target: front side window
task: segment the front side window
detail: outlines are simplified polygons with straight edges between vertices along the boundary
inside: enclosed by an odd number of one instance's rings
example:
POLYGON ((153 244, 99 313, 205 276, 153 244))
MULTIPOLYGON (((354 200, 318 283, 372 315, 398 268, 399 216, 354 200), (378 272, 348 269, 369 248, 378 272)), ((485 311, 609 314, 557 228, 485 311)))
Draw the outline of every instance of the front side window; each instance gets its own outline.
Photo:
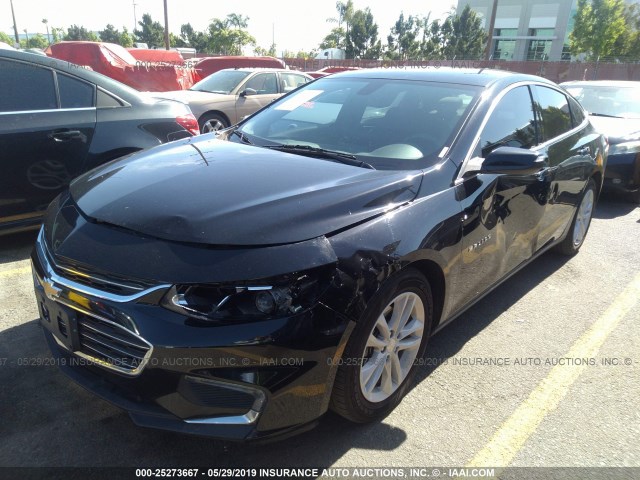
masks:
POLYGON ((0 63, 0 85, 3 91, 0 95, 0 112, 49 110, 58 108, 54 79, 52 70, 26 63, 11 61, 2 59, 0 63))
POLYGON ((278 93, 277 77, 275 73, 262 73, 254 76, 248 80, 244 86, 245 89, 252 89, 256 91, 258 95, 269 94, 277 94, 278 93))
POLYGON ((497 147, 506 146, 529 149, 536 144, 536 125, 529 88, 523 86, 515 88, 504 95, 491 114, 480 136, 480 141, 475 156, 485 157, 497 147))
POLYGON ((541 127, 542 143, 550 140, 567 132, 573 128, 567 97, 562 93, 548 87, 534 86, 536 101, 535 105, 541 122, 541 127))

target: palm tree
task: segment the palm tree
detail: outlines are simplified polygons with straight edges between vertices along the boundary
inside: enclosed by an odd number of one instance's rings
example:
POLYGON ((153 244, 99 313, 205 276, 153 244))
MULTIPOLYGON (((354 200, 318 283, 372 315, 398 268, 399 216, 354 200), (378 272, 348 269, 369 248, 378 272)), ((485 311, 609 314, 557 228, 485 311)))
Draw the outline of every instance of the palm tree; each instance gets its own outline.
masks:
POLYGON ((48 21, 46 18, 44 19, 42 19, 42 23, 45 24, 47 32, 47 38, 49 45, 51 44, 51 40, 49 32, 48 21))

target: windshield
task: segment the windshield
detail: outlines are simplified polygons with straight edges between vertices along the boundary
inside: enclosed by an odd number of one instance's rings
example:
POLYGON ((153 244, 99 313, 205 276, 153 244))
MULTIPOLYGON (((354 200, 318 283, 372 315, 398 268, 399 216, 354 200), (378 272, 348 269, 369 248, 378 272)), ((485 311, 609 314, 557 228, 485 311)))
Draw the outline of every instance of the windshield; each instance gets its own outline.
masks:
POLYGON ((636 119, 640 118, 640 87, 596 86, 581 86, 567 86, 566 90, 577 99, 590 114, 597 114, 636 119))
POLYGON ((228 94, 232 92, 238 85, 244 79, 250 74, 246 71, 230 70, 221 70, 210 75, 192 86, 190 90, 202 91, 215 93, 228 94))
POLYGON ((319 80, 274 103, 242 125, 241 130, 255 145, 290 145, 311 147, 347 154, 378 169, 421 169, 438 159, 444 148, 449 146, 475 102, 481 88, 466 85, 400 80, 327 77, 319 80))

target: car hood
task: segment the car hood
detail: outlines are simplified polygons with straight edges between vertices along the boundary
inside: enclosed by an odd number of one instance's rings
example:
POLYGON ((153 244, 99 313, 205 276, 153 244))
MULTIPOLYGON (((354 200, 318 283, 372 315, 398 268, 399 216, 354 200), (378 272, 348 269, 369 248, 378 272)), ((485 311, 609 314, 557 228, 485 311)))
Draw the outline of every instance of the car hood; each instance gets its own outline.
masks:
POLYGON ((251 146, 201 136, 159 146, 100 167, 76 179, 70 186, 70 193, 82 213, 91 219, 171 241, 241 246, 288 244, 314 238, 343 229, 388 211, 416 197, 423 173, 373 170, 251 146))
POLYGON ((590 116, 590 121, 597 131, 607 136, 610 144, 616 144, 626 140, 623 138, 637 133, 640 137, 640 119, 614 118, 606 117, 590 116))

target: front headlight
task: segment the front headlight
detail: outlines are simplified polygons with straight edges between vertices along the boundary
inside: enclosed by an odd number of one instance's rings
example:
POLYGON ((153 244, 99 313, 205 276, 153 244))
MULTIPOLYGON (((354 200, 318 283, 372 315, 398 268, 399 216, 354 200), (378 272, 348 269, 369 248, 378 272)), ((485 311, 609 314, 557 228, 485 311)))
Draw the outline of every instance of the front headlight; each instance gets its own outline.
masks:
POLYGON ((629 141, 613 145, 611 145, 608 153, 610 156, 613 155, 627 154, 636 153, 640 153, 640 140, 632 140, 634 141, 629 141))
POLYGON ((163 307, 190 317, 206 321, 248 321, 286 316, 300 313, 312 307, 329 284, 326 273, 321 270, 282 276, 245 285, 197 284, 173 285, 160 302, 163 307))

